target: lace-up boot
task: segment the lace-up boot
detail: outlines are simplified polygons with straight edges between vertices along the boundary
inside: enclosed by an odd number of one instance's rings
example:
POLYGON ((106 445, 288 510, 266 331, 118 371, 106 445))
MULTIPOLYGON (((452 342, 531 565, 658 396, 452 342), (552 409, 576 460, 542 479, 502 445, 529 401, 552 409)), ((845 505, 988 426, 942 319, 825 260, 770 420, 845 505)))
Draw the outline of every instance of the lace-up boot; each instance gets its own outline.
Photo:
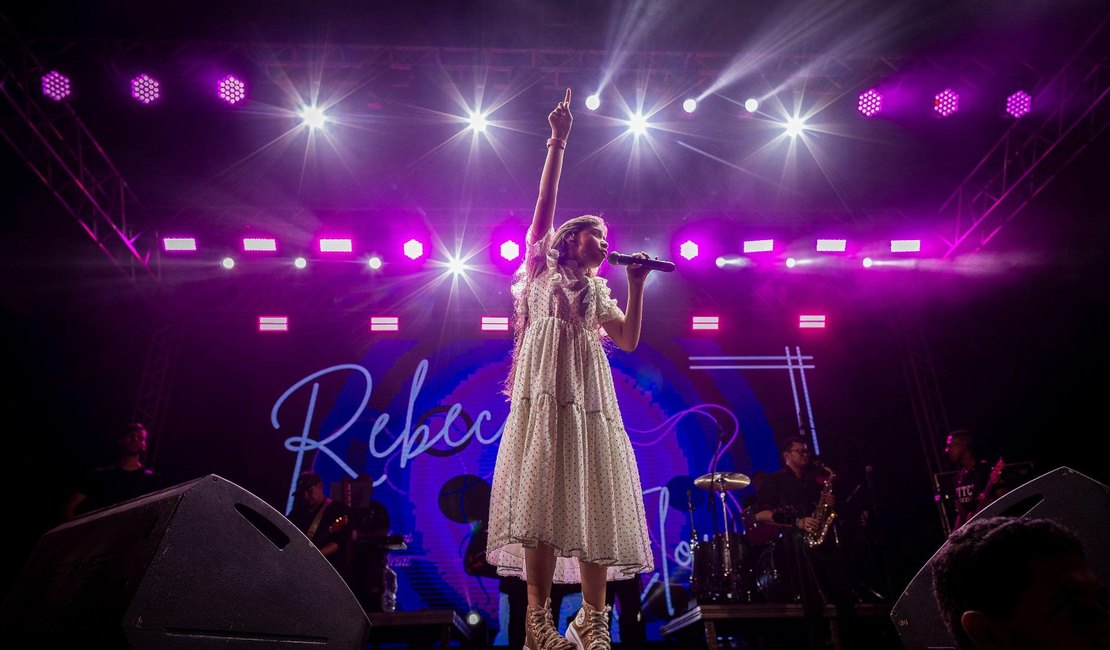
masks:
POLYGON ((609 614, 612 608, 608 606, 601 610, 594 608, 583 600, 582 607, 567 629, 567 639, 573 643, 576 650, 610 650, 609 614))
POLYGON ((524 644, 524 650, 575 650, 574 645, 559 634, 554 622, 551 611, 551 602, 548 598, 543 607, 534 607, 528 604, 526 615, 526 634, 524 644))

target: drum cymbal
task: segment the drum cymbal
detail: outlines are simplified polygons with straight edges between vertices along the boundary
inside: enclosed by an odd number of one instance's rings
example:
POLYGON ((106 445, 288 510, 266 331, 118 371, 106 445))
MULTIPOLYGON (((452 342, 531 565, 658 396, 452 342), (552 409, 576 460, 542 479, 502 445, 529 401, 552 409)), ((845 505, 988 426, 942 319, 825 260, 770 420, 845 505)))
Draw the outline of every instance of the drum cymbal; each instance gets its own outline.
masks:
POLYGON ((694 480, 694 485, 701 489, 726 491, 742 489, 750 484, 750 478, 746 475, 735 472, 716 472, 703 475, 694 480))

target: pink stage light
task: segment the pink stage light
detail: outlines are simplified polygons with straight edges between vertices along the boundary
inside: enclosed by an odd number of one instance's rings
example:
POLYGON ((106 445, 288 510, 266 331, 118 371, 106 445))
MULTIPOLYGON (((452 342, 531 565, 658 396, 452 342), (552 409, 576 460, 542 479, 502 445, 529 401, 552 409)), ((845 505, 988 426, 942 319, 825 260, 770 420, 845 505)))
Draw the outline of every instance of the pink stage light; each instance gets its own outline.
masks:
POLYGON ((941 117, 946 117, 958 111, 959 105, 959 95, 954 91, 950 89, 946 89, 935 96, 934 109, 941 117))
POLYGON ((352 252, 353 248, 352 240, 348 238, 322 238, 319 242, 319 251, 325 253, 348 253, 352 252))
POLYGON ((858 102, 858 109, 861 114, 867 117, 871 117, 881 111, 882 103, 882 95, 876 90, 872 88, 860 95, 858 102))
POLYGON ((920 240, 891 240, 890 245, 890 251, 893 253, 916 252, 920 252, 921 246, 920 240))
POLYGON ((277 249, 276 239, 272 238, 243 238, 242 242, 244 251, 253 252, 275 252, 277 249))
POLYGON ((404 255, 412 260, 418 259, 424 255, 424 245, 419 241, 415 239, 411 239, 403 245, 403 249, 404 255))
POLYGON ((60 101, 69 96, 70 92, 70 80, 59 72, 52 71, 42 77, 42 93, 55 101, 60 101))
POLYGON ((697 257, 699 253, 699 245, 691 240, 688 240, 680 245, 680 256, 689 261, 697 257))
POLYGON ((743 242, 743 250, 744 254, 762 252, 772 252, 774 248, 774 240, 770 239, 764 240, 752 240, 743 242))
POLYGON ((497 317, 483 316, 481 319, 481 331, 509 331, 509 317, 497 317))
POLYGON ((701 330, 719 331, 719 316, 692 316, 692 330, 698 331, 701 330))
POLYGON ((229 75, 218 81, 217 91, 218 97, 228 103, 233 105, 244 99, 246 95, 246 87, 244 83, 233 75, 229 75))
POLYGON ((1006 101, 1006 112, 1015 118, 1019 118, 1029 113, 1031 110, 1032 97, 1027 93, 1023 91, 1017 91, 1008 97, 1006 101))
POLYGON ((258 328, 260 332, 275 331, 279 331, 284 332, 288 331, 288 317, 282 316, 259 316, 258 323, 258 328))
POLYGON ((846 239, 817 239, 816 244, 816 252, 845 252, 846 248, 846 239))
POLYGON ((159 82, 145 73, 131 79, 131 89, 133 98, 145 104, 149 104, 157 100, 160 96, 160 89, 159 82))
POLYGON ((509 240, 501 244, 500 249, 500 255, 505 259, 510 261, 516 259, 520 254, 520 246, 515 241, 509 240))
POLYGON ((370 318, 370 330, 373 332, 379 332, 388 331, 395 332, 399 331, 399 321, 398 317, 384 317, 376 316, 370 318))
POLYGON ((195 238, 189 237, 168 237, 163 239, 164 250, 169 252, 190 251, 196 251, 196 242, 195 238))
POLYGON ((799 329, 824 329, 826 326, 826 315, 799 315, 799 329))

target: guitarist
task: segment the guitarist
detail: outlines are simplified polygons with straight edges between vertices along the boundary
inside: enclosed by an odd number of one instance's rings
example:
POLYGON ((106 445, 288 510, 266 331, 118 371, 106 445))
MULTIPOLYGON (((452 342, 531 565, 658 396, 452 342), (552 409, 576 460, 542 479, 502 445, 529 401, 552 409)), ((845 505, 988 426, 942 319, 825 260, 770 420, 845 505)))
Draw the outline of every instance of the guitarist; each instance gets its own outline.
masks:
POLYGON ((993 500, 994 487, 998 483, 1002 460, 994 470, 989 462, 978 458, 974 438, 968 430, 958 429, 949 433, 946 440, 945 453, 958 469, 953 484, 953 495, 956 513, 952 527, 953 531, 961 527, 980 509, 993 500))
POLYGON ((348 543, 350 539, 349 512, 345 504, 340 501, 331 499, 325 496, 323 490, 323 482, 320 476, 311 472, 304 472, 298 477, 296 499, 289 519, 320 551, 332 564, 341 575, 346 575, 348 543))

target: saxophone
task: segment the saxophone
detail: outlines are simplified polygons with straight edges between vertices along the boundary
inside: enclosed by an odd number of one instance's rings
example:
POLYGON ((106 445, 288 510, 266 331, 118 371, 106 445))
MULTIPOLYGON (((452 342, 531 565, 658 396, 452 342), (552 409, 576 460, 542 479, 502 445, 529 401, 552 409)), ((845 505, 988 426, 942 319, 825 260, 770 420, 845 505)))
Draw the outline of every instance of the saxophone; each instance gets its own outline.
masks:
POLYGON ((818 527, 815 533, 806 533, 806 543, 811 548, 816 547, 822 544, 833 521, 837 515, 832 506, 832 485, 836 476, 832 469, 824 465, 820 467, 827 472, 827 478, 815 511, 812 517, 818 520, 818 527))

